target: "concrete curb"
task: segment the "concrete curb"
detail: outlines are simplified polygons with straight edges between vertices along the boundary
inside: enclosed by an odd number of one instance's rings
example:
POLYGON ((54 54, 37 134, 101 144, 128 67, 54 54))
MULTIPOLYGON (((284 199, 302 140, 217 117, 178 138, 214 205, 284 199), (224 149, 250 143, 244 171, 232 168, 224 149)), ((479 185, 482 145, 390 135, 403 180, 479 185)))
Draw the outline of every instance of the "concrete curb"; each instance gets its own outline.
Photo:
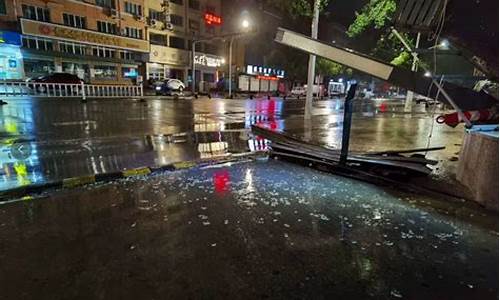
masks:
POLYGON ((263 154, 262 152, 257 152, 253 153, 245 153, 241 155, 235 155, 218 159, 191 161, 183 161, 155 167, 142 167, 138 168, 99 174, 89 175, 67 178, 41 184, 36 184, 9 189, 0 192, 0 204, 4 204, 21 200, 29 200, 34 198, 31 194, 38 194, 50 189, 69 189, 86 186, 91 184, 111 181, 126 178, 144 176, 148 176, 156 173, 168 171, 174 171, 224 163, 240 161, 245 158, 252 158, 254 159, 263 154))

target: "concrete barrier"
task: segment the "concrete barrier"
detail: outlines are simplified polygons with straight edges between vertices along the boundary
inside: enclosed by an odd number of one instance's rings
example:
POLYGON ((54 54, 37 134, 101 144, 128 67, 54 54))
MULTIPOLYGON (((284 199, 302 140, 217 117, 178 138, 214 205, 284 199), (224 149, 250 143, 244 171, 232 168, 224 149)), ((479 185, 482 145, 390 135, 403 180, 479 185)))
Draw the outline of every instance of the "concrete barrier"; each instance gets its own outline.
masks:
POLYGON ((480 132, 468 131, 465 135, 460 155, 457 173, 457 180, 470 189, 473 194, 474 200, 483 205, 489 209, 498 211, 499 193, 499 172, 498 155, 499 151, 498 142, 498 132, 480 132))

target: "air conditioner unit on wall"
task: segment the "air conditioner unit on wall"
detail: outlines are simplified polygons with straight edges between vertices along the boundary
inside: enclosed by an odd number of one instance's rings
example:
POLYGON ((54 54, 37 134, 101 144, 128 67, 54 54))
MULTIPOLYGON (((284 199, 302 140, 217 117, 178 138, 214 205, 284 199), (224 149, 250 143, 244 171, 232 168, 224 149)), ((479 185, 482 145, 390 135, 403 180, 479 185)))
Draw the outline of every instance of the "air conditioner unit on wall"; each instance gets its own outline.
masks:
POLYGON ((144 22, 145 21, 145 17, 140 15, 133 15, 134 19, 138 21, 144 22))

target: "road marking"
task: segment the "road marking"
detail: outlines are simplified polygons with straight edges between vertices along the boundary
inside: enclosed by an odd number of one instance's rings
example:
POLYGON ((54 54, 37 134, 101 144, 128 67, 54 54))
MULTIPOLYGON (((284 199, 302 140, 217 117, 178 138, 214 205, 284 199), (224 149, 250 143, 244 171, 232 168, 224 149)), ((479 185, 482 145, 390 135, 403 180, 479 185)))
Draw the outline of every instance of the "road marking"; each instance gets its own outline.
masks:
POLYGON ((95 175, 88 175, 90 176, 85 176, 69 178, 63 180, 63 187, 65 188, 69 188, 73 187, 80 186, 87 184, 95 183, 96 182, 95 177, 95 175))
POLYGON ((182 162, 178 162, 173 164, 174 168, 179 170, 180 169, 187 169, 196 166, 196 163, 191 161, 186 161, 182 162))
POLYGON ((122 174, 125 177, 138 176, 143 175, 147 175, 151 173, 151 171, 148 167, 144 167, 142 168, 132 169, 123 171, 122 174))

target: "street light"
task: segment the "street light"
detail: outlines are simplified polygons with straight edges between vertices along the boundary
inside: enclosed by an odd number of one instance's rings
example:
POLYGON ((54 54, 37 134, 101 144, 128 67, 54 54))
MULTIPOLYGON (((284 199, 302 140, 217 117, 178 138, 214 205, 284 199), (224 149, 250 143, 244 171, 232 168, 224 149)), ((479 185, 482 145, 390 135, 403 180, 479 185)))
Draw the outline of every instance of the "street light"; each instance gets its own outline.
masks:
MULTIPOLYGON (((228 97, 231 98, 232 98, 232 47, 234 38, 234 34, 233 36, 231 36, 229 48, 229 78, 228 93, 228 97)), ((249 19, 245 18, 244 18, 241 23, 241 27, 245 30, 243 31, 248 31, 248 30, 251 26, 249 19)))
POLYGON ((250 27, 250 21, 246 19, 244 19, 241 24, 244 29, 246 29, 250 27))

